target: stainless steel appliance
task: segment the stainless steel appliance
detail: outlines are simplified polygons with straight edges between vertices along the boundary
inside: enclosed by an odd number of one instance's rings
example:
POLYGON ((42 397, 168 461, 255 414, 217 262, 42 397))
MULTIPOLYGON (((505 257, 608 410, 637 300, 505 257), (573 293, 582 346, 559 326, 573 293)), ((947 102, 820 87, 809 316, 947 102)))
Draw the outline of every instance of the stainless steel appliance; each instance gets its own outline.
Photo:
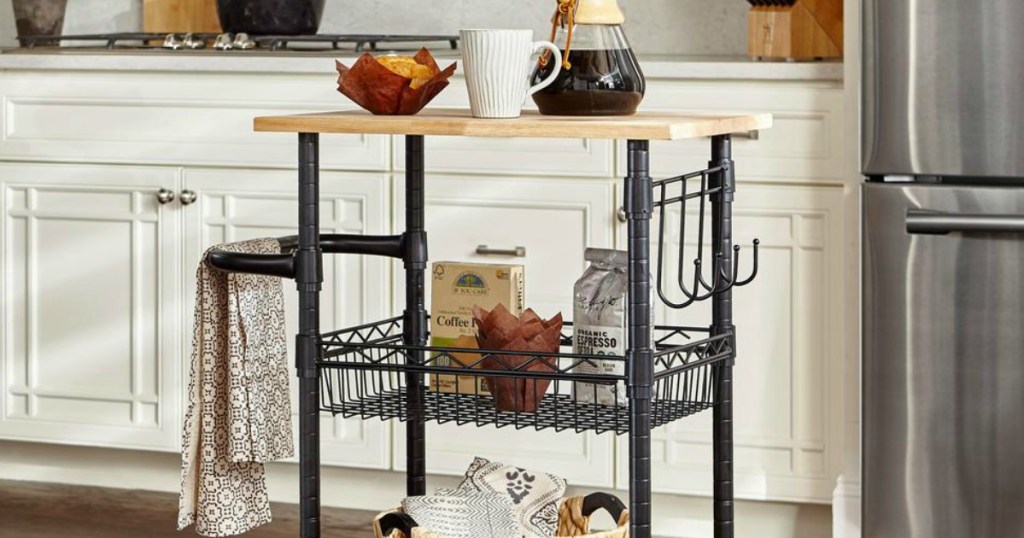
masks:
POLYGON ((864 461, 864 538, 1015 538, 1024 536, 1024 249, 1024 189, 1012 187, 975 187, 868 184, 864 190, 864 346, 863 385, 864 461))
POLYGON ((959 0, 864 0, 863 172, 869 177, 863 191, 863 537, 871 538, 1024 538, 1024 242, 1024 73, 1016 56, 1024 47, 1024 1, 963 2, 959 0))
POLYGON ((1024 177, 1024 73, 1019 55, 1024 48, 1024 3, 1019 0, 986 0, 978 3, 959 0, 864 0, 863 114, 862 149, 864 172, 869 175, 908 175, 1024 177))

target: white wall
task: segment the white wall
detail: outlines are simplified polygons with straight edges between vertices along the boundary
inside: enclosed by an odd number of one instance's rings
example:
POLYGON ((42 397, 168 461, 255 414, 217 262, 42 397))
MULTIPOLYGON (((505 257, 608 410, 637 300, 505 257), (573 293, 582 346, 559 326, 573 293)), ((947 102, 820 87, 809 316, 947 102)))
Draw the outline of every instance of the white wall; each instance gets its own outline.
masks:
POLYGON ((834 494, 833 507, 834 525, 833 538, 861 538, 861 514, 862 485, 861 480, 860 411, 861 405, 860 326, 861 284, 860 197, 862 184, 860 143, 861 67, 861 2, 855 1, 844 4, 844 36, 845 42, 844 81, 846 124, 846 157, 845 170, 849 185, 846 191, 848 259, 857 261, 849 267, 846 276, 846 290, 847 318, 856 329, 847 332, 846 353, 846 385, 844 393, 844 455, 843 470, 834 494))
MULTIPOLYGON (((329 0, 320 32, 449 33, 468 27, 534 28, 538 36, 546 36, 550 31, 550 16, 556 4, 554 0, 517 0, 510 2, 471 0, 377 0, 373 2, 357 2, 353 0, 329 0)), ((627 16, 626 32, 635 49, 645 54, 696 54, 733 55, 746 54, 746 14, 749 4, 744 0, 619 0, 627 16)))
MULTIPOLYGON (((320 33, 452 33, 467 27, 534 28, 540 38, 550 31, 549 19, 555 5, 555 0, 517 0, 510 2, 471 0, 375 0, 371 2, 348 0, 328 0, 320 33)), ((746 0, 619 0, 628 17, 626 31, 635 49, 644 54, 741 55, 746 52, 746 0)), ((69 0, 64 34, 76 34, 109 31, 133 31, 141 29, 141 0, 69 0)), ((9 38, 9 32, 0 27, 0 39, 9 38)))
POLYGON ((8 2, 0 2, 0 47, 17 46, 14 37, 16 35, 15 20, 13 10, 13 4, 8 2))
POLYGON ((65 33, 83 34, 118 31, 140 31, 142 26, 142 0, 68 0, 65 18, 65 33))

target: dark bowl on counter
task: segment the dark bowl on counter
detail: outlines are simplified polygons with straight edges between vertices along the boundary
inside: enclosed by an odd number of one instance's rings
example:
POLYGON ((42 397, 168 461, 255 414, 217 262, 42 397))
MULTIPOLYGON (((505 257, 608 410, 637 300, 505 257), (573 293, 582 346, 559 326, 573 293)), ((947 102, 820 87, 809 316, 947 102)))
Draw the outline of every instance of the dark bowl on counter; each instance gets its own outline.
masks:
POLYGON ((302 35, 317 34, 326 0, 217 0, 217 10, 223 32, 236 33, 243 32, 253 35, 302 35))

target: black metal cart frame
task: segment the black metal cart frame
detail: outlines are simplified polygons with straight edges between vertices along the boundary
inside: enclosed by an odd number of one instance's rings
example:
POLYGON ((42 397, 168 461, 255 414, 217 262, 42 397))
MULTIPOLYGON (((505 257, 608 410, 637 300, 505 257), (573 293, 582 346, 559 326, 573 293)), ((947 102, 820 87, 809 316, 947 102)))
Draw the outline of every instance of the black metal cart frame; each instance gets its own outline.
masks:
MULTIPOLYGON (((649 173, 649 141, 628 140, 625 198, 629 258, 628 350, 622 359, 625 375, 606 379, 625 381, 629 407, 585 406, 557 394, 545 397, 548 414, 525 415, 502 413, 481 405, 477 398, 434 394, 425 383, 426 372, 458 372, 433 359, 449 350, 427 347, 428 317, 425 307, 425 277, 428 258, 424 190, 424 136, 405 135, 405 232, 394 236, 321 235, 319 228, 319 134, 302 132, 299 137, 299 229, 297 238, 281 238, 283 255, 259 256, 212 252, 209 261, 219 269, 294 278, 299 294, 299 332, 296 338, 296 367, 299 380, 301 538, 320 537, 320 484, 319 415, 322 409, 353 416, 405 419, 407 431, 407 495, 426 494, 425 422, 429 420, 526 427, 629 432, 629 452, 631 537, 651 537, 651 428, 712 406, 713 410, 714 474, 714 535, 718 538, 734 537, 733 444, 733 364, 736 353, 731 288, 749 283, 757 274, 757 244, 755 240, 753 274, 741 281, 738 275, 738 248, 732 245, 732 211, 735 177, 730 135, 712 136, 709 169, 654 182, 649 173), (402 317, 324 335, 319 326, 319 295, 323 284, 323 253, 381 255, 404 261, 406 302, 402 317), (699 198, 697 248, 692 285, 684 283, 682 235, 680 231, 678 283, 684 299, 676 301, 664 289, 665 206, 699 198), (652 337, 651 301, 652 291, 669 307, 681 308, 700 300, 713 300, 710 329, 658 328, 667 335, 652 337), (670 339, 692 330, 708 332, 708 339, 681 345, 668 344, 670 339), (658 255, 652 268, 652 221, 661 210, 657 232, 658 255), (710 206, 710 254, 704 255, 705 207, 710 206), (353 385, 346 373, 362 372, 363 380, 353 385), (687 190, 689 180, 700 181, 699 189, 687 190), (710 265, 711 277, 703 277, 710 265)), ((516 368, 488 374, 560 380, 589 379, 572 373, 571 367, 553 369, 540 375, 516 368)), ((569 360, 573 366, 588 358, 566 354, 535 360, 569 360)), ((688 218, 684 205, 679 218, 682 231, 688 218)))

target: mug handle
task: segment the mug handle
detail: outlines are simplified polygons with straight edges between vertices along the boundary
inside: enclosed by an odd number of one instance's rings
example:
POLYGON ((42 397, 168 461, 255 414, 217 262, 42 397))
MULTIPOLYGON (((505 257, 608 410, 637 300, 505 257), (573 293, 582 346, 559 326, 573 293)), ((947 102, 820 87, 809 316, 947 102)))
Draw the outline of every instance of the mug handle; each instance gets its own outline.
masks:
POLYGON ((537 52, 542 49, 546 49, 552 53, 551 59, 554 63, 554 68, 547 78, 535 85, 529 88, 527 96, 529 96, 551 85, 559 74, 562 68, 561 56, 561 52, 557 46, 553 43, 548 41, 538 41, 533 44, 533 52, 537 52))

